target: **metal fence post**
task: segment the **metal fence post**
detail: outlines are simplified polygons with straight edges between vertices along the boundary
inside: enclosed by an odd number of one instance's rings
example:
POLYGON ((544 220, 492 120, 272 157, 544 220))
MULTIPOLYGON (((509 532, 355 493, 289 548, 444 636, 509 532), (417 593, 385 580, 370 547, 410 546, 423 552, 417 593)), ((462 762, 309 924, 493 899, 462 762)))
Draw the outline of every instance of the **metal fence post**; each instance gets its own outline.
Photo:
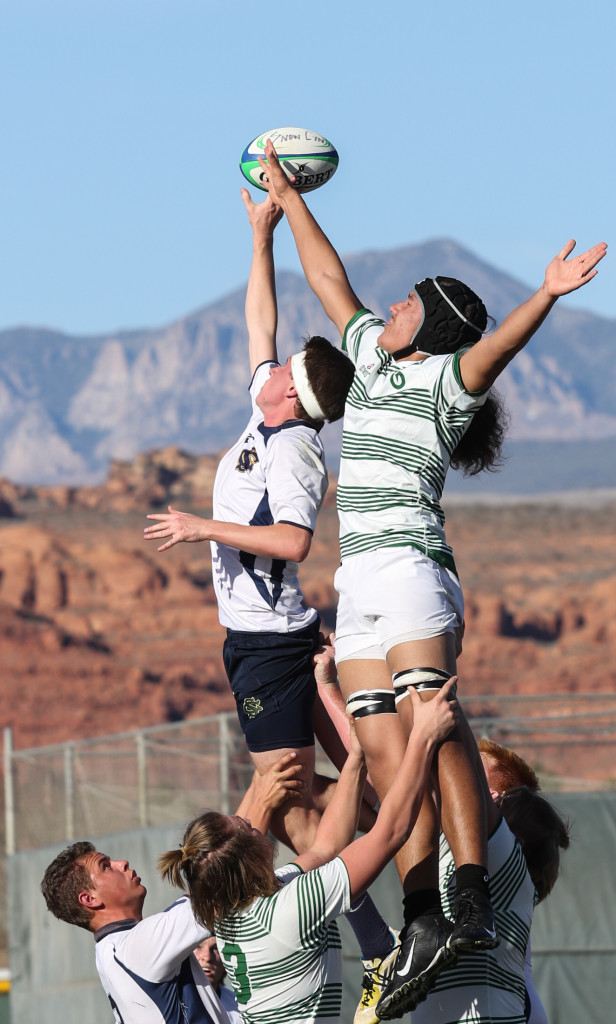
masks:
POLYGON ((147 780, 147 757, 146 738, 143 731, 139 731, 135 737, 137 753, 138 793, 139 817, 139 822, 141 827, 147 827, 148 823, 148 803, 147 780))
POLYGON ((227 715, 223 713, 220 717, 219 722, 219 763, 221 812, 225 814, 230 814, 230 795, 229 788, 230 782, 229 759, 229 736, 228 719, 227 715))
POLYGON ((74 778, 73 771, 74 752, 72 743, 67 743, 64 747, 64 776, 65 798, 65 828, 67 840, 73 840, 75 836, 74 778))
POLYGON ((12 729, 7 726, 3 731, 4 786, 5 808, 5 847, 7 856, 15 853, 15 816, 14 793, 12 729))

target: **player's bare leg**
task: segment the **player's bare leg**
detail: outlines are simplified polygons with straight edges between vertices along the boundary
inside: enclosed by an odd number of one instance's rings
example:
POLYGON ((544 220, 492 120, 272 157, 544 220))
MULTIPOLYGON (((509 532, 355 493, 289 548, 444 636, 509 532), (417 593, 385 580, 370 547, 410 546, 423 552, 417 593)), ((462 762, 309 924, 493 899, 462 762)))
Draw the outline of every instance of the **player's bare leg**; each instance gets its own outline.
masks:
MULTIPOLYGON (((370 715, 356 719, 356 731, 365 754, 370 778, 380 800, 384 798, 397 773, 407 745, 407 739, 402 722, 397 713, 370 715)), ((391 674, 385 662, 381 660, 361 659, 351 659, 338 664, 338 676, 341 689, 345 699, 358 691, 387 690, 393 694, 391 674)), ((407 843, 396 855, 395 862, 403 887, 412 867, 412 862, 407 843)))
MULTIPOLYGON (((338 780, 316 773, 313 777, 312 789, 313 803, 321 815, 332 798, 338 780)), ((361 803, 358 822, 358 831, 365 833, 370 830, 376 821, 377 813, 371 805, 364 799, 361 803)))
POLYGON ((301 801, 274 812, 271 819, 270 828, 276 839, 300 853, 310 848, 315 833, 320 819, 320 813, 314 803, 312 795, 312 786, 315 762, 315 747, 311 746, 298 748, 283 748, 260 752, 251 751, 251 757, 259 774, 263 774, 286 753, 293 751, 303 770, 299 777, 305 783, 301 801))
MULTIPOLYGON (((473 754, 468 748, 466 730, 457 728, 440 746, 435 757, 436 773, 441 799, 441 822, 453 852, 456 865, 456 907, 453 925, 444 918, 438 882, 438 816, 432 794, 426 794, 420 816, 407 844, 412 866, 405 884, 405 922, 398 961, 377 1007, 378 1017, 388 1020, 416 1007, 426 996, 442 970, 456 961, 459 953, 479 948, 493 948, 498 943, 489 896, 487 862, 486 812, 473 754)), ((448 677, 455 674, 456 652, 454 634, 398 644, 388 653, 388 664, 393 676, 404 674, 394 683, 400 695, 396 709, 406 731, 412 729, 412 704, 402 693, 404 685, 412 685, 417 678, 412 669, 431 669, 419 693, 423 700, 432 699, 448 677)))
MULTIPOLYGON (((438 750, 435 760, 441 795, 441 824, 452 851, 456 865, 467 864, 483 865, 487 863, 487 841, 485 819, 486 810, 472 752, 468 748, 461 730, 456 728, 438 750)), ((392 675, 412 668, 429 667, 441 669, 448 675, 455 675, 456 669, 455 637, 451 632, 441 636, 399 644, 388 653, 388 664, 392 675)), ((414 850, 413 861, 415 865, 421 865, 433 839, 435 822, 438 830, 433 800, 428 800, 425 817, 414 830, 409 841, 414 850)), ((409 699, 398 701, 397 710, 407 734, 412 727, 412 706, 409 699)), ((433 699, 438 689, 421 691, 420 696, 425 700, 433 699)))

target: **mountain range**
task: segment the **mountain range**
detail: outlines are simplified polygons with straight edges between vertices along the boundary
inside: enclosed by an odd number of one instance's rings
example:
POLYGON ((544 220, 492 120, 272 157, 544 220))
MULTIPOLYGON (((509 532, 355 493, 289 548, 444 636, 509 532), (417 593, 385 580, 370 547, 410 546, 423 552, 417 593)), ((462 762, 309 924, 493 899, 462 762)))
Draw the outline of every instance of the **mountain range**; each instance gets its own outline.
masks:
MULTIPOLYGON (((131 459, 138 452, 172 443, 195 453, 217 453, 233 440, 246 421, 249 377, 242 288, 195 312, 161 328, 78 337, 42 328, 20 327, 0 331, 0 475, 21 483, 55 484, 96 482, 104 479, 110 459, 131 459)), ((520 453, 516 489, 523 493, 526 478, 536 481, 529 489, 568 489, 575 486, 610 487, 616 484, 611 440, 616 436, 616 362, 614 355, 616 322, 559 303, 535 337, 500 378, 499 387, 508 404, 511 417, 509 454, 520 453)), ((532 290, 446 238, 387 251, 361 253, 344 258, 350 280, 366 307, 383 316, 390 302, 403 298, 419 278, 439 274, 461 278, 480 294, 497 323, 532 290)), ((277 274, 280 358, 285 359, 308 333, 334 338, 335 331, 302 277, 289 271, 277 274)), ((331 464, 335 469, 340 427, 326 428, 331 464)), ((507 489, 508 468, 500 485, 507 489)))

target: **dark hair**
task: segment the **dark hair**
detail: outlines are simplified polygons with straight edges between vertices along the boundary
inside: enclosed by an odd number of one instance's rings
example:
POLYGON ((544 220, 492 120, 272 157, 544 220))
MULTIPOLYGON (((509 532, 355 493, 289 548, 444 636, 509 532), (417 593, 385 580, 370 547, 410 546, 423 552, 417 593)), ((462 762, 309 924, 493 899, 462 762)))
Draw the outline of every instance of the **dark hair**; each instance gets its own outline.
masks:
POLYGON ((281 886, 273 871, 274 847, 265 836, 248 830, 232 818, 218 812, 211 811, 197 817, 187 826, 181 846, 162 855, 157 862, 161 876, 176 886, 190 892, 190 900, 196 919, 213 932, 215 923, 248 906, 256 897, 273 895, 281 886))
POLYGON ((492 758, 495 763, 490 766, 490 773, 495 783, 491 788, 497 790, 502 793, 515 787, 524 786, 535 793, 541 788, 535 770, 519 755, 509 748, 492 740, 485 738, 480 738, 477 745, 480 752, 492 758))
POLYGON ((83 858, 86 854, 95 852, 96 848, 91 842, 81 841, 70 846, 60 853, 46 869, 41 885, 41 890, 46 902, 48 910, 61 920, 90 930, 93 914, 79 902, 79 894, 84 890, 92 890, 94 886, 90 872, 83 862, 83 858))
POLYGON ((518 786, 501 794, 500 809, 511 831, 521 842, 528 870, 537 892, 538 902, 544 900, 550 893, 558 877, 560 865, 560 851, 568 849, 570 842, 569 836, 570 825, 544 796, 531 790, 525 786, 518 786))
MULTIPOLYGON (((325 339, 319 336, 311 336, 304 343, 306 372, 309 382, 323 412, 327 422, 334 422, 342 417, 347 396, 355 373, 353 364, 347 356, 325 339)), ((298 418, 321 424, 320 421, 311 421, 298 398, 295 408, 295 414, 298 418)))
POLYGON ((486 401, 474 414, 467 429, 458 443, 451 456, 450 465, 453 470, 461 469, 465 477, 476 475, 485 470, 495 473, 504 461, 502 449, 509 424, 509 416, 502 396, 496 390, 491 389, 486 401))

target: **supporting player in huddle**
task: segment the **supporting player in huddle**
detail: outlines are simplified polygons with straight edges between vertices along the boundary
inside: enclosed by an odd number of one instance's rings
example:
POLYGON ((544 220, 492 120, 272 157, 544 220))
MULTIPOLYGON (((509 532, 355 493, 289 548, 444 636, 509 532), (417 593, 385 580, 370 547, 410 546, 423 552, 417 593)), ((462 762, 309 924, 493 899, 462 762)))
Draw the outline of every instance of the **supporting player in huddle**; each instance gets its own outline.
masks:
MULTIPOLYGON (((342 689, 358 719, 357 727, 372 779, 381 799, 393 783, 414 718, 407 693, 409 683, 430 700, 456 668, 464 624, 463 597, 451 549, 446 541, 440 498, 450 463, 474 472, 495 464, 503 434, 495 404, 487 405, 491 385, 539 327, 559 297, 590 282, 607 248, 604 242, 573 258, 573 240, 550 262, 540 289, 507 317, 495 332, 486 337, 487 313, 479 297, 464 283, 442 276, 419 282, 401 302, 393 304, 387 324, 365 308, 353 291, 339 257, 299 195, 288 183, 269 140, 262 166, 270 181, 270 195, 286 214, 308 282, 343 337, 343 346, 357 369, 346 405, 338 496, 342 564, 335 577, 339 598, 336 632, 337 663, 342 689)), ((485 799, 464 731, 457 731, 441 747, 434 763, 441 796, 441 821, 456 863, 456 890, 453 926, 444 917, 438 885, 437 843, 440 825, 432 799, 426 798, 416 829, 396 860, 404 890, 404 926, 397 965, 376 1008, 381 1019, 399 1016, 423 999, 443 968, 462 952, 493 948, 499 943, 489 895, 485 799)))
MULTIPOLYGON (((196 920, 188 898, 182 897, 161 913, 143 917, 146 889, 136 871, 131 869, 127 859, 115 859, 100 851, 91 842, 83 841, 72 845, 58 854, 45 872, 41 887, 48 909, 59 919, 87 930, 94 936, 97 971, 116 1020, 121 1024, 230 1024, 227 1013, 192 952, 211 932, 196 920)), ((250 816, 254 824, 265 831, 274 810, 304 787, 297 777, 299 767, 291 755, 286 755, 263 776, 256 775, 238 811, 250 816)))
POLYGON ((279 1020, 317 1024, 339 1024, 342 988, 341 942, 335 921, 368 888, 411 831, 419 809, 435 749, 460 717, 452 679, 432 702, 424 705, 415 692, 411 697, 417 717, 398 774, 382 804, 372 831, 354 840, 366 773, 363 752, 354 736, 334 794, 323 815, 311 847, 283 869, 274 870, 275 850, 271 842, 239 817, 210 812, 189 823, 179 849, 171 850, 159 860, 162 875, 189 892, 196 917, 216 934, 223 962, 232 982, 245 1024, 279 1020))
MULTIPOLYGON (((547 1024, 547 1016, 534 986, 531 964, 530 933, 535 905, 549 895, 558 877, 561 852, 569 847, 569 826, 539 790, 539 784, 533 769, 515 752, 493 741, 482 739, 478 743, 477 767, 485 787, 489 829, 488 864, 494 908, 501 942, 496 950, 460 957, 438 979, 433 990, 413 1014, 413 1024, 459 1024, 470 1019, 484 1023, 525 1021, 529 1024, 547 1024)), ((441 894, 446 911, 452 907, 453 860, 446 840, 441 836, 439 866, 441 894)))

